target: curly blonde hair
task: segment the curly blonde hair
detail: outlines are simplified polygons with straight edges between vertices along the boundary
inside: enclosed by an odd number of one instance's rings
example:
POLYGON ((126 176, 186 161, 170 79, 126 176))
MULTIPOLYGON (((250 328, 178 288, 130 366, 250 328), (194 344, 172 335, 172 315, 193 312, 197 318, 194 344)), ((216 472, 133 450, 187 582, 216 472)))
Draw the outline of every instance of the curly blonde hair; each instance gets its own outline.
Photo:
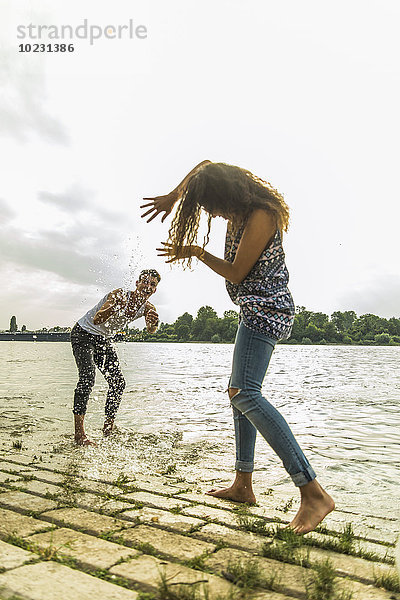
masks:
MULTIPOLYGON (((249 171, 239 167, 223 163, 209 163, 191 176, 182 192, 182 196, 170 228, 168 241, 173 245, 177 255, 183 246, 196 244, 202 208, 208 213, 208 230, 203 242, 203 248, 208 244, 212 218, 217 215, 223 216, 231 221, 233 229, 237 230, 246 224, 247 219, 253 211, 258 208, 264 209, 274 217, 277 229, 281 231, 287 231, 289 222, 289 209, 282 195, 269 183, 256 176, 249 171)), ((187 266, 191 265, 191 257, 187 261, 187 266)))

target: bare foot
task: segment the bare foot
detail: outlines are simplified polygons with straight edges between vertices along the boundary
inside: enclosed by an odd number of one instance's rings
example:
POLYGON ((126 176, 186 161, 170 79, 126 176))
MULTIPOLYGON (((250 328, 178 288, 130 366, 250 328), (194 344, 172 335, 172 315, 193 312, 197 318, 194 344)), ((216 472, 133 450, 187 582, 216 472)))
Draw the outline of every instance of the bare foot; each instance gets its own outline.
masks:
POLYGON ((84 435, 84 436, 75 437, 75 442, 77 445, 84 446, 92 446, 96 447, 98 446, 97 443, 92 441, 84 435))
POLYGON ((103 430, 103 436, 106 437, 110 436, 113 431, 114 427, 114 420, 108 419, 106 419, 104 423, 103 430))
POLYGON ((253 492, 247 488, 243 487, 239 487, 232 485, 231 487, 220 490, 215 490, 213 489, 205 493, 208 495, 224 499, 231 500, 235 502, 254 504, 256 503, 256 498, 253 492))
POLYGON ((335 503, 331 497, 319 484, 315 479, 301 489, 301 505, 296 515, 289 525, 298 535, 305 534, 314 530, 317 526, 335 507, 335 503))

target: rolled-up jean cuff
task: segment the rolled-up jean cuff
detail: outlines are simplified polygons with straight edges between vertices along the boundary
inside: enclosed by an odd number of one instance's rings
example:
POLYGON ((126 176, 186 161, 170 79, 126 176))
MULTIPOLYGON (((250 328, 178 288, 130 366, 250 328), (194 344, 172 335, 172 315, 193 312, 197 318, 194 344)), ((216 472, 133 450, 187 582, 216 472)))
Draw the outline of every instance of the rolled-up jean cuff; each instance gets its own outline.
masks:
POLYGON ((249 472, 247 473, 253 472, 254 468, 254 463, 252 462, 237 461, 235 463, 235 470, 238 471, 245 472, 249 472))
POLYGON ((316 478, 316 474, 314 470, 313 470, 311 466, 309 466, 303 471, 299 473, 290 476, 296 487, 301 487, 309 483, 316 478))

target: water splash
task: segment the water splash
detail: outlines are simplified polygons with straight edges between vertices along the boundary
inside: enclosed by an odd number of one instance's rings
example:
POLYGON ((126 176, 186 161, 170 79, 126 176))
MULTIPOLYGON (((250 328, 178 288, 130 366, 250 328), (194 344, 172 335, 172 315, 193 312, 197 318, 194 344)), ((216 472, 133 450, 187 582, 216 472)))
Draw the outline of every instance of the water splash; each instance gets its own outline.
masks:
POLYGON ((141 243, 139 237, 135 235, 132 235, 127 238, 125 238, 118 248, 111 251, 104 250, 99 257, 99 265, 96 272, 96 284, 99 290, 106 291, 117 288, 122 288, 126 290, 131 290, 136 288, 135 283, 141 270, 145 269, 145 258, 141 248, 141 243))

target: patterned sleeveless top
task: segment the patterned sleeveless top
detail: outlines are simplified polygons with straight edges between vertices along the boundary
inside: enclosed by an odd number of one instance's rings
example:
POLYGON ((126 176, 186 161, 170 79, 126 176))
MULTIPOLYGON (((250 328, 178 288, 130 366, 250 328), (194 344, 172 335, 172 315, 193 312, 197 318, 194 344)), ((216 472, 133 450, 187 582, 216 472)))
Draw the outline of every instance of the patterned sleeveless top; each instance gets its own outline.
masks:
MULTIPOLYGON (((276 340, 287 339, 290 335, 293 325, 295 310, 292 296, 287 286, 289 278, 289 274, 285 262, 285 258, 280 231, 278 229, 273 239, 263 252, 247 276, 239 285, 226 281, 226 287, 232 301, 240 307, 240 313, 239 320, 244 322, 246 326, 276 340)), ((243 232, 244 226, 234 233, 228 223, 225 244, 225 260, 233 263, 243 232)))

